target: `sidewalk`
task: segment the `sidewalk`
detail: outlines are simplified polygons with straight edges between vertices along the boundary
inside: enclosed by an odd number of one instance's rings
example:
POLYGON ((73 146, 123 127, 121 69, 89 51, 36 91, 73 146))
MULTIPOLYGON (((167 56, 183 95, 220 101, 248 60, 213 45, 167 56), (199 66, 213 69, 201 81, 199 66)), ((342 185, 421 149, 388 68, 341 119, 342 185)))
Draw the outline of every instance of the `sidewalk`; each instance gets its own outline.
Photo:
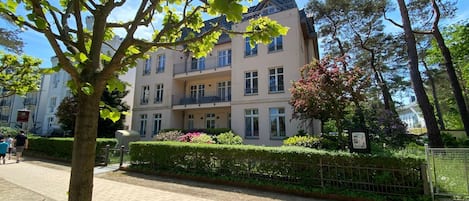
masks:
MULTIPOLYGON (((154 200, 163 201, 185 201, 234 200, 238 201, 247 200, 258 201, 287 200, 305 201, 314 199, 287 195, 230 187, 216 187, 210 184, 203 184, 199 185, 194 182, 174 182, 170 179, 146 178, 143 176, 133 176, 122 171, 112 172, 116 167, 95 167, 95 173, 93 195, 93 200, 100 201, 150 201, 154 200)), ((67 195, 70 172, 70 168, 67 166, 38 161, 33 158, 26 158, 26 161, 17 163, 13 160, 9 160, 5 165, 0 165, 0 200, 31 200, 60 201, 67 200, 67 195)))

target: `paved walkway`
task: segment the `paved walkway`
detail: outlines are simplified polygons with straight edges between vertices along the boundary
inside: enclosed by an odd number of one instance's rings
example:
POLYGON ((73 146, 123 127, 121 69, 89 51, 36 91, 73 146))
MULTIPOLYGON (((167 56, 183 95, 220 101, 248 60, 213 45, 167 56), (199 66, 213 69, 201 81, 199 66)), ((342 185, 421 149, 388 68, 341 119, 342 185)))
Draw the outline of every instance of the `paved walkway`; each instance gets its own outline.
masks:
MULTIPOLYGON (((154 200, 163 201, 197 201, 220 200, 287 200, 295 200, 299 201, 314 199, 279 194, 278 198, 274 193, 266 192, 256 193, 255 194, 242 192, 248 190, 234 190, 227 192, 220 190, 208 188, 199 188, 186 185, 183 187, 171 187, 174 189, 162 188, 155 188, 155 186, 176 186, 169 182, 166 184, 162 181, 143 180, 152 183, 149 187, 138 185, 134 185, 102 178, 95 176, 94 181, 93 200, 99 201, 103 200, 120 201, 150 201, 154 200), (201 196, 201 195, 226 194, 219 197, 201 196), (191 193, 189 194, 185 192, 188 188, 191 193), (159 182, 159 184, 152 184, 159 182)), ((0 164, 0 200, 27 200, 60 201, 67 200, 67 195, 70 172, 70 168, 66 166, 41 162, 28 158, 23 162, 17 163, 13 160, 8 160, 6 165, 0 164)), ((106 167, 108 168, 97 167, 95 170, 95 175, 111 171, 114 167, 106 167)))

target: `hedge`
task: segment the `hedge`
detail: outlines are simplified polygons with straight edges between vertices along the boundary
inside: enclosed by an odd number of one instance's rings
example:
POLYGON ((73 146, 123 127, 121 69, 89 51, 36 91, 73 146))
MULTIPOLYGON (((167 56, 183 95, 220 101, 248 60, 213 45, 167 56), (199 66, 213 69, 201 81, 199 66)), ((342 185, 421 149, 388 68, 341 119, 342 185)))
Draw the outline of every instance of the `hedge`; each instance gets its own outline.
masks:
MULTIPOLYGON (((43 155, 53 159, 68 161, 72 161, 73 138, 55 138, 33 137, 28 137, 29 148, 27 152, 32 152, 35 154, 43 155)), ((97 138, 96 141, 96 152, 97 160, 103 153, 103 149, 106 145, 110 145, 110 147, 115 147, 118 142, 114 139, 97 138)))
POLYGON ((345 189, 388 194, 413 195, 423 195, 423 183, 421 175, 421 169, 424 159, 413 157, 366 155, 353 154, 344 152, 332 152, 296 147, 268 147, 245 145, 225 145, 199 144, 172 142, 136 142, 130 144, 131 169, 165 173, 195 175, 210 178, 221 178, 231 181, 236 181, 252 183, 270 183, 277 186, 294 186, 307 191, 314 189, 345 189))

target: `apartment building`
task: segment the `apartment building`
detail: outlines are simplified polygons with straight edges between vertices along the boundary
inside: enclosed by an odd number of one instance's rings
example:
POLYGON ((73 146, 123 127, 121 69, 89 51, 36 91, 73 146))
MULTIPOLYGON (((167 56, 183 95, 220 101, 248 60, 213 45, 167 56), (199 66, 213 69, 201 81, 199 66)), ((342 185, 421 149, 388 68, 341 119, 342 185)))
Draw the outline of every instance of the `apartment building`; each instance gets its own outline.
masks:
POLYGON ((249 39, 238 36, 231 38, 227 35, 223 34, 214 48, 207 56, 199 59, 194 58, 191 53, 183 53, 167 49, 163 49, 150 53, 150 58, 138 62, 136 75, 132 129, 139 132, 143 140, 149 140, 162 129, 171 128, 193 129, 198 128, 230 128, 236 133, 242 136, 246 144, 269 145, 281 145, 284 138, 296 134, 299 129, 315 133, 320 133, 320 123, 316 121, 308 126, 292 118, 292 109, 289 104, 291 81, 299 79, 299 69, 314 58, 318 58, 317 39, 312 19, 307 17, 303 10, 298 10, 295 0, 271 0, 263 1, 256 6, 251 7, 241 23, 235 24, 225 22, 221 25, 233 30, 242 31, 248 24, 248 20, 260 16, 267 16, 290 28, 287 35, 273 38, 271 44, 267 45, 259 44, 252 48, 249 44, 249 39))

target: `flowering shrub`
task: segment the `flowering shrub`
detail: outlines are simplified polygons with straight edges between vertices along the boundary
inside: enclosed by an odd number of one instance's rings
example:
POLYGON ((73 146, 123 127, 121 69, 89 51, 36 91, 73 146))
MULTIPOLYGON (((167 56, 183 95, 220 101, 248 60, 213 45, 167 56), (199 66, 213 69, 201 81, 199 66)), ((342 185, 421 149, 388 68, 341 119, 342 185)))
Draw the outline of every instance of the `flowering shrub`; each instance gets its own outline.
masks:
POLYGON ((212 138, 211 136, 204 133, 201 134, 197 136, 194 136, 191 141, 191 143, 197 143, 204 144, 202 143, 210 144, 214 143, 212 138))
POLYGON ((158 141, 177 141, 179 137, 181 137, 183 135, 180 131, 176 130, 171 131, 161 132, 159 134, 153 137, 153 140, 158 141))
POLYGON ((194 132, 192 133, 188 133, 181 136, 177 138, 177 141, 184 142, 192 142, 192 140, 193 138, 201 135, 202 134, 206 134, 204 133, 198 132, 194 132))
POLYGON ((216 136, 217 143, 219 144, 223 144, 238 145, 243 144, 243 140, 240 136, 235 134, 231 131, 227 132, 226 132, 219 134, 221 135, 216 136))

